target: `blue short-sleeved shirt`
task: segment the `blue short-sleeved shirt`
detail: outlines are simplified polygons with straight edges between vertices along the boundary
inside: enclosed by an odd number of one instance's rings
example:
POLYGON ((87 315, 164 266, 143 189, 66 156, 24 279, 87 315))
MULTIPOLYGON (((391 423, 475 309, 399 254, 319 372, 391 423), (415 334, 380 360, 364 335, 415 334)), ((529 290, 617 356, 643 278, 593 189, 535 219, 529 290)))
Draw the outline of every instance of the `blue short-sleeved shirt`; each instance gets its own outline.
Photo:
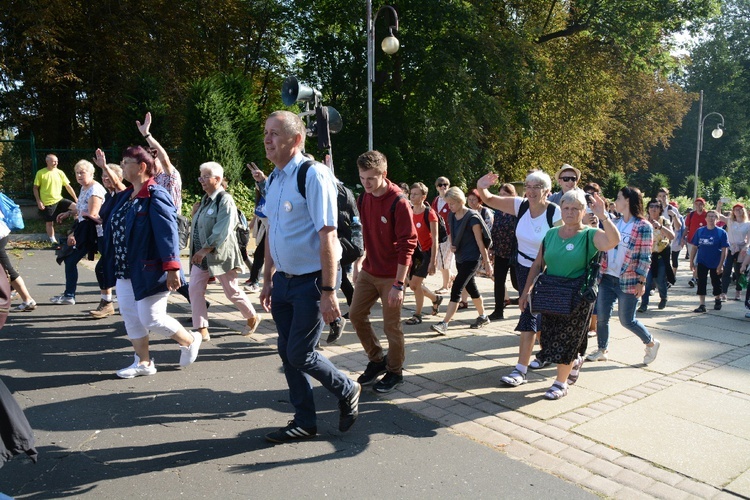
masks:
MULTIPOLYGON (((265 205, 265 213, 269 222, 269 243, 271 255, 278 271, 298 275, 321 271, 319 231, 324 227, 336 227, 338 218, 336 181, 330 169, 319 163, 313 164, 306 173, 306 199, 300 194, 297 183, 297 173, 300 165, 307 160, 304 156, 298 154, 282 169, 276 168, 266 182, 265 205)), ((337 263, 341 257, 341 247, 336 238, 334 258, 337 263)))
POLYGON ((717 227, 711 230, 706 227, 701 227, 694 233, 691 243, 697 247, 697 253, 695 257, 696 264, 702 264, 708 268, 717 268, 720 262, 722 249, 729 246, 727 233, 724 229, 717 227))

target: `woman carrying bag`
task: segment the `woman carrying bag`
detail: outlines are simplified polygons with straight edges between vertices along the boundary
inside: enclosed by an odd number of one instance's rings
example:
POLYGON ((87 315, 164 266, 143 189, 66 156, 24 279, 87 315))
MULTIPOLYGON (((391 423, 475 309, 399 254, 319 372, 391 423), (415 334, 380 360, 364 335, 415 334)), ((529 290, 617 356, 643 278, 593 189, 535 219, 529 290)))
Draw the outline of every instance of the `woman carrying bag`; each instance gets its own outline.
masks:
POLYGON ((577 381, 586 347, 589 322, 594 303, 593 290, 581 294, 591 274, 590 264, 599 251, 606 251, 616 246, 620 240, 620 235, 613 223, 606 215, 606 203, 597 193, 593 195, 592 209, 602 222, 603 230, 582 224, 587 204, 583 190, 575 189, 565 193, 561 199, 563 226, 550 229, 545 236, 540 250, 532 266, 518 304, 523 310, 532 296, 531 305, 532 313, 541 312, 543 327, 541 334, 541 350, 538 354, 539 360, 557 364, 557 379, 544 395, 545 399, 556 400, 567 395, 568 387, 577 381), (564 299, 569 289, 567 304, 564 299), (539 276, 543 270, 545 275, 539 276))

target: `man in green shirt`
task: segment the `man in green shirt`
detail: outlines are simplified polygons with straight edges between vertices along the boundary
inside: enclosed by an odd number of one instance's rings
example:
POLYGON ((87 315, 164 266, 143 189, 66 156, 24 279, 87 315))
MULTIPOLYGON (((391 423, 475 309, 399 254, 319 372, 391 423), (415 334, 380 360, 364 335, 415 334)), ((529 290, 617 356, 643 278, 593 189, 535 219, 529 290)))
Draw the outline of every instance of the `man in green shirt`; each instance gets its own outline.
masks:
POLYGON ((46 158, 46 169, 42 169, 37 172, 34 180, 33 191, 39 211, 46 223, 46 230, 50 243, 57 248, 58 244, 55 235, 54 222, 58 214, 69 210, 71 204, 78 201, 75 193, 65 173, 58 169, 58 158, 50 153, 46 158), (61 193, 63 186, 67 191, 74 201, 63 198, 61 193))

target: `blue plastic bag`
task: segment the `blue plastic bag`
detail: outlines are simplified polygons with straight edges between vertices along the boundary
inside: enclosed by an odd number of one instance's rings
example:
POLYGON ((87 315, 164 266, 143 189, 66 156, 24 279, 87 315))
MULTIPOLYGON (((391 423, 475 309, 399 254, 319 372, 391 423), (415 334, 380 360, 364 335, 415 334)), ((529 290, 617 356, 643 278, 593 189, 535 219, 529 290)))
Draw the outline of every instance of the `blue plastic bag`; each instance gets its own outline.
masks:
POLYGON ((25 227, 20 206, 18 205, 4 193, 0 193, 0 211, 2 214, 6 224, 10 230, 19 230, 25 227))

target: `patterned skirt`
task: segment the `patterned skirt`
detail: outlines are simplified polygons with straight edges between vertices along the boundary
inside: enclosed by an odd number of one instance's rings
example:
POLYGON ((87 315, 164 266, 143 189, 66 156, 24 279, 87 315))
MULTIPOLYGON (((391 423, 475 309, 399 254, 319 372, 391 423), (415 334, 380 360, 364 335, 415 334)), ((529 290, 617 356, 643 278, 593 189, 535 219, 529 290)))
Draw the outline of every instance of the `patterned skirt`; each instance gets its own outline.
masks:
POLYGON ((543 327, 540 338, 541 350, 537 356, 540 360, 558 364, 569 364, 574 361, 579 354, 584 354, 587 348, 589 326, 593 305, 581 300, 569 316, 548 315, 542 314, 543 327))

